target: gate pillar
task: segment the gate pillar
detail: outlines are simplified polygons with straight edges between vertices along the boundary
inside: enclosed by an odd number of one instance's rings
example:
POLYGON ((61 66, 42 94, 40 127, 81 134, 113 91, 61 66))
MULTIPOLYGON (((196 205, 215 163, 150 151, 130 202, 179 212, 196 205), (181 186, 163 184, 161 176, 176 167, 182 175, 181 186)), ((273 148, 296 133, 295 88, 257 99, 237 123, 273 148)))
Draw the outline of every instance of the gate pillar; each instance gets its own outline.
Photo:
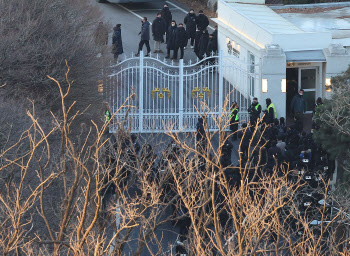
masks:
POLYGON ((179 62, 179 130, 181 131, 183 128, 183 116, 184 110, 183 106, 184 102, 184 87, 183 89, 184 81, 184 66, 183 59, 180 59, 179 62))
POLYGON ((143 51, 140 51, 139 56, 139 95, 138 94, 139 100, 139 132, 142 133, 143 129, 143 111, 144 105, 143 107, 144 90, 143 86, 144 80, 144 58, 143 51))

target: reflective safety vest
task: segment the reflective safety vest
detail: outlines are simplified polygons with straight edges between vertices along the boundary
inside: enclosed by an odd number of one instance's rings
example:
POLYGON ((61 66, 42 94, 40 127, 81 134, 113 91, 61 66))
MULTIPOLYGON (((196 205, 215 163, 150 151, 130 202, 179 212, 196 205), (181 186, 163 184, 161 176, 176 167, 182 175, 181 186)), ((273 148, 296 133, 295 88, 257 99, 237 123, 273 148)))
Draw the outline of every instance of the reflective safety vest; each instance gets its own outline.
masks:
POLYGON ((257 104, 254 108, 258 111, 258 109, 260 105, 261 104, 257 104))
POLYGON ((274 118, 277 119, 277 112, 275 107, 273 103, 271 103, 268 107, 267 109, 269 113, 270 112, 270 108, 273 108, 274 112, 274 118))
POLYGON ((316 105, 315 110, 315 115, 318 113, 316 111, 319 106, 323 106, 323 104, 318 104, 320 105, 316 105))
POLYGON ((239 110, 237 108, 233 108, 230 115, 230 117, 231 119, 234 114, 234 111, 237 110, 236 117, 235 115, 235 120, 233 121, 238 121, 239 119, 239 115, 238 114, 239 110))
POLYGON ((110 119, 110 113, 108 109, 105 113, 106 119, 106 121, 107 123, 110 119))
MULTIPOLYGON (((259 109, 258 109, 260 105, 259 102, 254 108, 257 110, 255 111, 259 111, 259 109)), ((252 115, 252 114, 253 113, 249 114, 252 115)))

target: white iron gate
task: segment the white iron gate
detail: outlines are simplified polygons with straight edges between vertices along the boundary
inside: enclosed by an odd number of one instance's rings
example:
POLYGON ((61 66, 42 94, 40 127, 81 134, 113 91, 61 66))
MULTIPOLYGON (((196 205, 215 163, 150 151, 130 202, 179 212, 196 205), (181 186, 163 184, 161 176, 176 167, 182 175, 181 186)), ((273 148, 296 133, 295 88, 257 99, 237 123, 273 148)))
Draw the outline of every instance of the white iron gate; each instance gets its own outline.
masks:
POLYGON ((110 132, 114 133, 122 126, 134 133, 161 132, 170 130, 188 132, 195 131, 198 118, 201 113, 206 115, 208 125, 210 130, 218 130, 216 119, 224 113, 224 119, 228 119, 231 102, 236 101, 240 107, 240 121, 248 120, 247 108, 250 104, 254 89, 254 85, 258 85, 260 80, 258 75, 257 68, 243 62, 234 56, 223 56, 222 51, 219 56, 211 56, 193 64, 184 65, 183 60, 179 60, 179 65, 169 64, 156 58, 144 57, 140 52, 140 57, 127 59, 112 68, 112 74, 105 79, 106 99, 115 115, 111 122, 110 132))

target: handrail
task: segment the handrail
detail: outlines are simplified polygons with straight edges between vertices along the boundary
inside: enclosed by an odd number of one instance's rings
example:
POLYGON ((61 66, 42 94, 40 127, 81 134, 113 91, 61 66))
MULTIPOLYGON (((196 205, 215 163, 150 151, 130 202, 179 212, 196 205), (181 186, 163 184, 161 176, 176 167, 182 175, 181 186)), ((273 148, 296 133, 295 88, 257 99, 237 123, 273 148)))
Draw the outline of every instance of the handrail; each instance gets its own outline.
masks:
MULTIPOLYGON (((204 58, 192 64, 183 65, 184 68, 188 68, 193 67, 200 64, 201 63, 213 58, 218 59, 219 57, 219 55, 214 55, 210 56, 207 56, 204 58)), ((144 61, 148 60, 152 60, 153 61, 158 62, 163 65, 169 67, 173 68, 177 68, 180 66, 178 65, 172 65, 167 63, 163 61, 159 58, 151 57, 144 57, 144 61)), ((139 57, 133 57, 133 56, 130 58, 125 58, 124 60, 117 64, 115 64, 109 67, 114 68, 120 66, 125 63, 132 60, 138 60, 141 58, 139 57)), ((230 58, 234 58, 235 60, 240 62, 245 65, 249 65, 258 66, 258 64, 251 64, 243 62, 243 61, 235 56, 225 55, 224 54, 223 58, 229 57, 230 58)), ((158 53, 157 56, 159 56, 158 53)))

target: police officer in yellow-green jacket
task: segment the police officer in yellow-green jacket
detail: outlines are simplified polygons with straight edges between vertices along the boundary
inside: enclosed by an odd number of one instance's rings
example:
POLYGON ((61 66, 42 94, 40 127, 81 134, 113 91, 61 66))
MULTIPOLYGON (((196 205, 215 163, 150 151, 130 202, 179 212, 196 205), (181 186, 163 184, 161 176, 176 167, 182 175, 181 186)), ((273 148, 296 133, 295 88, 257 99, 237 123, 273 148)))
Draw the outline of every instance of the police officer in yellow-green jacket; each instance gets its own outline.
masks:
POLYGON ((233 134, 232 133, 232 138, 234 141, 237 140, 237 134, 239 119, 239 104, 238 106, 237 102, 233 102, 231 106, 230 113, 230 130, 231 130, 233 134))
POLYGON ((270 98, 267 98, 266 100, 266 104, 267 108, 265 112, 265 115, 264 120, 267 125, 274 123, 274 120, 277 119, 277 112, 275 106, 272 102, 270 98))
POLYGON ((260 120, 260 116, 262 111, 262 106, 259 104, 258 99, 259 98, 254 97, 253 100, 252 104, 249 108, 248 110, 250 117, 250 125, 254 128, 256 125, 258 121, 259 118, 260 120))

